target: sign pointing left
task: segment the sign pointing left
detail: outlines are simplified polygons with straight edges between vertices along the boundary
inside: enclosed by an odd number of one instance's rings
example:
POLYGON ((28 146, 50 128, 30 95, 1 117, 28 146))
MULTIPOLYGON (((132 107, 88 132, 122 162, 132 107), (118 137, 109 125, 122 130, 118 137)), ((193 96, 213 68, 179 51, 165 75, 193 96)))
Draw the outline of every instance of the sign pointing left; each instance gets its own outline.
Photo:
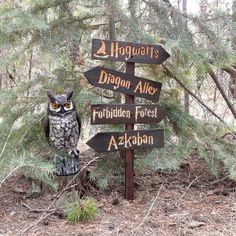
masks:
POLYGON ((162 129, 158 129, 154 130, 137 130, 121 132, 114 132, 98 133, 87 142, 87 145, 94 149, 95 151, 100 152, 111 152, 123 150, 130 150, 146 148, 153 148, 157 147, 160 148, 164 146, 164 130, 162 129))
POLYGON ((102 67, 96 67, 84 73, 85 76, 92 85, 102 88, 122 93, 126 94, 140 97, 148 99, 156 102, 159 101, 159 98, 162 85, 161 83, 154 81, 131 75, 102 67))

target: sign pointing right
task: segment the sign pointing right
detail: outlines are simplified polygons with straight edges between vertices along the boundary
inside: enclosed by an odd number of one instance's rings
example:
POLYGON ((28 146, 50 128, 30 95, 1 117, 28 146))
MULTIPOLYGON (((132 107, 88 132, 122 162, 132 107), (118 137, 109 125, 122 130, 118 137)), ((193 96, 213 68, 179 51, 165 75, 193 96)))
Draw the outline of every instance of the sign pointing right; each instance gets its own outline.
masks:
POLYGON ((95 105, 91 105, 91 124, 125 124, 144 123, 142 124, 149 123, 153 123, 157 124, 158 123, 165 118, 166 114, 166 112, 164 108, 157 104, 153 105, 147 105, 115 104, 93 104, 95 105))
POLYGON ((137 44, 132 43, 128 42, 116 41, 96 39, 92 39, 92 59, 103 60, 118 61, 133 62, 149 64, 162 64, 165 60, 169 58, 169 53, 160 45, 137 44))

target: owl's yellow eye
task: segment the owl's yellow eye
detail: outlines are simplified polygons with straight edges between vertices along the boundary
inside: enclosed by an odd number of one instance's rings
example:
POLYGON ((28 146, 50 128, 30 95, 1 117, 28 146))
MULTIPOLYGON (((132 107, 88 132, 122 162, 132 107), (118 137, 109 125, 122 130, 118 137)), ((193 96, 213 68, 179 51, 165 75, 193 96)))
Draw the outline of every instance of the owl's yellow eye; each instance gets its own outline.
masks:
POLYGON ((57 103, 52 103, 52 107, 53 109, 57 109, 61 106, 57 103))
POLYGON ((66 108, 70 108, 71 107, 71 103, 69 99, 65 104, 65 106, 66 108))

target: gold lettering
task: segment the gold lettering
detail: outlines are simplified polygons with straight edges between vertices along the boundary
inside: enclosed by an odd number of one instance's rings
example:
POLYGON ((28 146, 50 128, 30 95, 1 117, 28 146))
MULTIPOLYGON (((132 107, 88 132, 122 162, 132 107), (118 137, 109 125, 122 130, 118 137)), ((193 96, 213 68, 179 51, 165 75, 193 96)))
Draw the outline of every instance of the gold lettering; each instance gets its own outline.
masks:
POLYGON ((115 47, 114 42, 111 42, 111 44, 110 48, 111 46, 110 51, 110 56, 113 57, 114 57, 115 47))
POLYGON ((130 46, 126 46, 125 48, 125 52, 128 56, 125 57, 126 60, 130 59, 132 55, 132 47, 130 46))
POLYGON ((126 132, 124 138, 125 139, 125 143, 124 144, 125 148, 132 147, 131 141, 132 137, 133 136, 128 137, 126 132))
POLYGON ((160 51, 156 50, 154 52, 154 57, 156 60, 159 56, 159 52, 160 51))
POLYGON ((141 109, 141 106, 136 106, 135 115, 135 121, 139 120, 138 119, 138 116, 140 116, 140 110, 138 109, 141 109))
POLYGON ((110 80, 111 83, 115 83, 116 81, 116 77, 115 76, 110 74, 109 76, 110 80))
POLYGON ((101 84, 103 84, 107 82, 107 73, 103 70, 101 70, 99 79, 98 83, 101 84))
POLYGON ((134 91, 135 94, 138 90, 140 94, 141 93, 142 93, 143 88, 142 85, 142 81, 139 81, 134 91))
POLYGON ((121 56, 125 55, 125 48, 123 47, 119 47, 118 51, 119 49, 119 54, 123 55, 121 56))
POLYGON ((120 87, 121 78, 120 77, 116 77, 115 80, 115 84, 114 89, 116 89, 120 87))
POLYGON ((93 114, 92 119, 93 117, 93 123, 96 119, 97 112, 96 109, 93 109, 93 114))
POLYGON ((143 141, 146 145, 148 143, 148 139, 147 135, 143 135, 143 141))
POLYGON ((141 55, 144 56, 146 55, 146 48, 145 47, 141 47, 141 55))
POLYGON ((135 56, 138 55, 136 56, 140 55, 140 48, 137 48, 133 47, 132 54, 133 55, 135 56))
POLYGON ((119 46, 119 42, 110 42, 110 48, 109 52, 106 44, 105 41, 101 41, 101 45, 97 52, 93 54, 95 58, 96 57, 101 58, 106 58, 110 57, 119 58, 119 56, 125 56, 125 60, 129 60, 132 56, 148 56, 151 58, 155 58, 155 59, 159 58, 159 50, 157 50, 154 46, 150 46, 132 45, 119 46))
POLYGON ((117 42, 116 42, 116 45, 115 52, 116 53, 115 56, 117 59, 119 55, 118 49, 119 47, 119 43, 117 42))
POLYGON ((121 137, 118 137, 119 142, 118 145, 124 145, 124 136, 119 136, 121 137))
POLYGON ((136 139, 137 137, 137 144, 138 146, 142 145, 143 142, 142 137, 142 135, 141 137, 138 131, 137 135, 136 139))
POLYGON ((158 90, 158 88, 155 88, 150 86, 148 89, 148 93, 151 95, 154 95, 158 90))
POLYGON ((154 143, 154 141, 153 136, 149 135, 151 136, 148 136, 148 144, 153 145, 154 143))
POLYGON ((133 145, 140 146, 143 144, 153 145, 154 143, 154 139, 152 135, 145 135, 147 134, 142 135, 141 136, 139 132, 136 132, 138 133, 128 137, 127 133, 124 133, 124 135, 118 136, 117 139, 117 141, 113 135, 112 135, 109 141, 108 150, 109 151, 113 149, 117 150, 118 148, 119 150, 119 146, 123 146, 125 148, 132 148, 133 145))
POLYGON ((113 135, 112 135, 109 142, 108 151, 110 151, 112 147, 112 146, 116 149, 118 149, 118 147, 115 139, 113 135))
MULTIPOLYGON (((150 51, 150 57, 153 58, 154 48, 153 46, 147 48, 150 49, 151 53, 150 51)), ((149 53, 148 52, 148 54, 149 54, 149 53)))

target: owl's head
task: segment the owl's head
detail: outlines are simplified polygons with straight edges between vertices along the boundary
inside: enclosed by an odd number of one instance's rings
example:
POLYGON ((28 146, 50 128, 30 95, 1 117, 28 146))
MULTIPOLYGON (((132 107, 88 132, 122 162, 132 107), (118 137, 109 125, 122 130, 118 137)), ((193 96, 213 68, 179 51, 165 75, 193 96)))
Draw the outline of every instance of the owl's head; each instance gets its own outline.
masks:
POLYGON ((73 91, 71 91, 65 94, 55 95, 52 91, 48 91, 47 93, 49 100, 48 109, 51 114, 58 115, 63 115, 69 113, 73 110, 74 110, 74 104, 72 100, 73 91))

